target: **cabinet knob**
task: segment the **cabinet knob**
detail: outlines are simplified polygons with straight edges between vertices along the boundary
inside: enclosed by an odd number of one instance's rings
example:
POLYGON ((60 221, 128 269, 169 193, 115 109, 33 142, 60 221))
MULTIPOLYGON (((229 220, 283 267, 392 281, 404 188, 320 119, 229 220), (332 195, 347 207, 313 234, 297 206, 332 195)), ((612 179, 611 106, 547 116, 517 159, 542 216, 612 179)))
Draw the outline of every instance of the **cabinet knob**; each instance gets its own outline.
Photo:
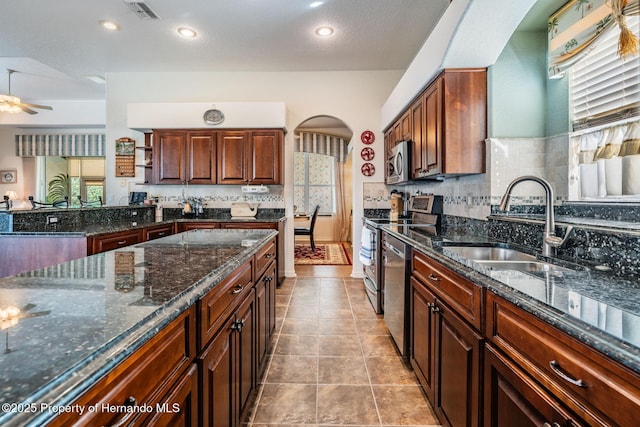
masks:
MULTIPOLYGON (((126 424, 133 415, 136 414, 136 411, 130 411, 132 412, 127 412, 118 422, 105 427, 120 427, 126 424)), ((123 406, 132 407, 136 406, 137 405, 137 401, 135 397, 131 396, 129 396, 125 401, 123 406)))
POLYGON ((434 304, 433 304, 431 308, 431 310, 433 313, 437 313, 441 312, 441 308, 434 304))
POLYGON ((123 245, 127 243, 127 241, 125 240, 121 240, 123 241, 118 241, 117 244, 119 245, 123 245))

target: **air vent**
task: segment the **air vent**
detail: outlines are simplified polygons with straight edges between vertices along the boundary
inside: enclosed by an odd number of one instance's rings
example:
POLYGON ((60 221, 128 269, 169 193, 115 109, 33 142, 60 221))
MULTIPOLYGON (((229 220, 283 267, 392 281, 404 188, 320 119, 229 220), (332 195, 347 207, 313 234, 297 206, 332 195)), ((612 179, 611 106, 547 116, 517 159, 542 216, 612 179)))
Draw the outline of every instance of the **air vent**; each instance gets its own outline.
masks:
POLYGON ((144 2, 134 1, 129 1, 125 0, 125 2, 131 11, 132 10, 140 19, 147 20, 159 20, 160 18, 150 7, 149 5, 144 2))

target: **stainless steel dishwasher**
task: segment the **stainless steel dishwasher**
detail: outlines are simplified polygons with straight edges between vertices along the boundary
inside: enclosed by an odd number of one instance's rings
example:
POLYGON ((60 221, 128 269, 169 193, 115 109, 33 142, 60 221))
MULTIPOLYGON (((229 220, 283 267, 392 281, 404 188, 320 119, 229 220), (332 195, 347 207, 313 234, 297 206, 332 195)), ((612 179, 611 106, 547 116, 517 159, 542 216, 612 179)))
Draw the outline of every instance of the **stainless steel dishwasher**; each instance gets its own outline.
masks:
POLYGON ((390 236, 386 233, 383 233, 383 246, 384 304, 384 320, 402 356, 406 357, 408 353, 408 317, 406 312, 408 295, 407 294, 407 284, 408 262, 410 258, 410 248, 404 243, 397 239, 390 236))

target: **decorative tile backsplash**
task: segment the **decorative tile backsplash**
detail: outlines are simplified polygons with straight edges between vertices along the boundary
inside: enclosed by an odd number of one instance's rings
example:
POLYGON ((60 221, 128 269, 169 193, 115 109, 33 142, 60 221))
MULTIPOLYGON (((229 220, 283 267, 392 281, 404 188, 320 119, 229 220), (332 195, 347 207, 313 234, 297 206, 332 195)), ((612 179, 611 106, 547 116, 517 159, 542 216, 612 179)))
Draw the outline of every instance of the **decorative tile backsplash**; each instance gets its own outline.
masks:
POLYGON ((154 193, 154 189, 159 187, 149 186, 147 190, 150 197, 158 196, 158 204, 164 207, 171 208, 178 208, 183 201, 185 195, 191 198, 201 198, 206 208, 225 208, 230 209, 232 202, 239 202, 260 203, 259 208, 281 208, 285 205, 284 198, 284 186, 267 186, 269 189, 269 193, 241 193, 241 186, 234 186, 226 185, 224 186, 193 186, 186 188, 179 186, 162 186, 162 192, 154 193))

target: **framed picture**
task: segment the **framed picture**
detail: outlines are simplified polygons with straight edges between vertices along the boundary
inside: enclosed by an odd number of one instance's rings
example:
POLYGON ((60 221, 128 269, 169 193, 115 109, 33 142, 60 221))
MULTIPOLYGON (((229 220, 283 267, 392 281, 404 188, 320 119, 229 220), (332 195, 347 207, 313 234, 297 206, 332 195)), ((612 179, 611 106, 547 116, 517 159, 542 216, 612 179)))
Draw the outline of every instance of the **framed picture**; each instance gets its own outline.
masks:
POLYGON ((116 140, 116 155, 123 156, 133 156, 135 147, 135 140, 134 139, 123 137, 125 138, 120 138, 116 140))
POLYGON ((17 183, 17 170, 15 169, 8 169, 6 170, 0 170, 0 184, 13 184, 17 183))

